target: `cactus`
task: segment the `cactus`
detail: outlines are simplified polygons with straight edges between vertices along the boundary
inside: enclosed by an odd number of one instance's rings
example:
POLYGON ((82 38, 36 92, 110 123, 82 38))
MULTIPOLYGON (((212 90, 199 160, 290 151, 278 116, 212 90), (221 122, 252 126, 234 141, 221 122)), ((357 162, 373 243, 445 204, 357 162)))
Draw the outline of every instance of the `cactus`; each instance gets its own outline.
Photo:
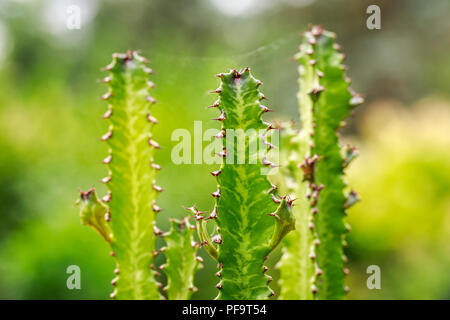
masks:
POLYGON ((163 234, 163 238, 165 239, 167 246, 160 249, 159 252, 164 252, 167 260, 166 264, 161 266, 168 279, 168 285, 164 288, 170 300, 186 300, 190 298, 193 292, 198 290, 194 285, 194 275, 197 270, 202 267, 202 259, 197 253, 198 243, 194 241, 194 235, 196 226, 190 224, 188 218, 185 218, 180 221, 175 219, 171 219, 171 227, 170 232, 163 234))
POLYGON ((109 147, 109 154, 102 162, 108 166, 109 172, 108 176, 100 181, 107 185, 108 193, 99 201, 94 189, 81 193, 80 205, 81 213, 81 223, 95 228, 111 246, 111 255, 115 258, 117 266, 114 272, 117 276, 111 281, 115 289, 110 298, 125 299, 158 299, 163 298, 158 287, 162 285, 156 281, 155 276, 162 267, 156 269, 154 262, 157 255, 165 249, 156 250, 156 236, 166 236, 168 258, 167 265, 168 285, 167 289, 169 298, 179 299, 189 297, 188 291, 193 289, 193 274, 199 265, 196 259, 197 246, 192 246, 193 234, 186 219, 181 222, 173 222, 171 231, 165 234, 156 227, 156 215, 162 210, 156 203, 157 195, 163 190, 155 181, 156 173, 161 167, 153 161, 154 150, 160 148, 150 132, 157 121, 150 112, 150 107, 156 100, 149 95, 149 91, 154 85, 147 77, 153 72, 147 65, 147 60, 134 51, 130 51, 125 54, 114 54, 112 63, 105 68, 110 74, 102 80, 109 86, 109 90, 102 98, 108 102, 108 109, 104 116, 110 123, 109 131, 100 139, 107 142, 109 147), (182 263, 177 262, 181 257, 182 263))
POLYGON ((299 62, 299 82, 300 90, 298 95, 302 129, 299 133, 288 125, 283 130, 281 141, 284 188, 298 200, 293 210, 296 217, 296 230, 287 236, 283 249, 283 255, 279 263, 281 274, 281 299, 343 299, 348 288, 344 286, 344 277, 349 271, 344 265, 346 258, 343 252, 344 234, 350 228, 343 223, 347 208, 358 200, 357 194, 352 191, 346 196, 344 192, 345 186, 343 179, 344 169, 357 154, 355 148, 347 148, 342 156, 337 130, 345 124, 344 120, 350 113, 353 107, 363 102, 361 97, 349 88, 349 80, 345 76, 345 68, 342 64, 344 57, 335 41, 335 34, 324 30, 319 26, 314 26, 311 30, 305 33, 304 40, 296 57, 299 62))
POLYGON ((264 299, 274 294, 267 284, 273 279, 265 274, 268 268, 264 266, 264 260, 286 234, 294 228, 295 221, 291 211, 292 201, 289 197, 277 198, 274 193, 276 189, 263 173, 264 169, 275 165, 253 148, 254 144, 262 139, 269 150, 274 147, 268 140, 268 131, 273 127, 261 120, 262 114, 271 110, 261 104, 265 96, 257 88, 262 84, 251 75, 250 71, 247 67, 241 73, 235 70, 218 75, 221 81, 221 86, 213 92, 219 94, 219 99, 211 106, 220 109, 220 114, 216 120, 222 122, 222 128, 216 138, 223 140, 221 151, 217 154, 223 158, 221 168, 210 173, 217 179, 218 189, 211 194, 215 200, 215 205, 211 213, 201 212, 194 206, 190 208, 197 220, 199 236, 202 244, 210 255, 217 261, 219 270, 216 274, 220 279, 217 285, 219 292, 217 299, 264 299), (211 238, 205 224, 212 220, 217 229, 211 238), (242 132, 246 132, 245 143, 239 144, 242 132), (238 143, 236 145, 233 132, 237 134, 238 143), (265 133, 259 136, 259 130, 265 133), (243 155, 246 161, 241 161, 243 155))

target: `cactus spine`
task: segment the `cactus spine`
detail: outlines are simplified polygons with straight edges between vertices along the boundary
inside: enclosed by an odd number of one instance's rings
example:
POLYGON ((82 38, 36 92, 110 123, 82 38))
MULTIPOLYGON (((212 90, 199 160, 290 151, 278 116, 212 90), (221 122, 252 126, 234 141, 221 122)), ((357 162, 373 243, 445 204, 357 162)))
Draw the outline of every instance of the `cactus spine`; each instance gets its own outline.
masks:
POLYGON ((160 147, 151 134, 151 129, 158 122, 151 112, 151 106, 157 101, 148 94, 154 85, 148 78, 152 71, 147 65, 148 61, 133 50, 124 54, 114 54, 112 63, 105 68, 110 74, 102 81, 108 85, 109 90, 101 99, 108 101, 108 109, 103 117, 109 121, 109 131, 100 139, 109 145, 109 154, 102 162, 108 166, 109 175, 101 180, 108 187, 108 193, 99 201, 94 189, 81 193, 80 206, 82 224, 92 226, 110 244, 117 266, 114 272, 116 276, 111 282, 115 288, 110 298, 125 299, 162 299, 159 289, 161 285, 154 277, 167 266, 168 285, 166 289, 170 299, 185 299, 190 296, 190 290, 194 290, 193 275, 199 266, 196 254, 198 245, 193 245, 193 231, 187 220, 173 221, 171 232, 163 233, 156 225, 156 216, 161 210, 156 201, 157 195, 164 190, 155 182, 156 173, 161 167, 154 162, 154 151, 160 147), (156 256, 163 251, 167 251, 167 264, 157 268, 154 263, 156 256), (156 240, 158 236, 166 237, 167 247, 156 251, 156 240))
POLYGON ((347 228, 344 222, 345 210, 357 200, 357 194, 351 191, 348 197, 344 194, 345 185, 342 177, 344 169, 355 155, 355 148, 347 149, 345 159, 341 153, 338 136, 338 129, 344 125, 344 120, 350 113, 352 108, 362 102, 362 98, 349 88, 349 81, 345 76, 345 68, 342 63, 344 57, 335 41, 335 34, 324 30, 319 25, 304 34, 304 40, 296 57, 299 63, 299 80, 300 90, 298 94, 302 128, 301 132, 296 132, 291 128, 287 128, 282 135, 283 158, 286 189, 298 199, 294 211, 297 220, 296 231, 288 236, 283 249, 283 256, 279 264, 281 271, 282 299, 343 299, 347 290, 344 286, 344 275, 349 272, 344 266, 345 257, 343 252, 344 236, 347 228))
POLYGON ((211 256, 218 261, 218 276, 220 280, 217 286, 219 293, 216 299, 264 299, 274 294, 268 285, 272 278, 265 274, 268 268, 263 265, 268 255, 285 235, 294 228, 294 218, 291 211, 292 201, 288 198, 279 199, 271 195, 276 189, 262 172, 262 168, 275 166, 250 145, 263 138, 268 149, 273 147, 267 140, 267 129, 272 129, 271 125, 265 124, 261 119, 262 114, 270 110, 260 102, 265 98, 257 88, 262 84, 251 75, 250 71, 247 67, 241 73, 235 70, 217 75, 221 80, 221 86, 214 92, 219 94, 219 99, 212 106, 221 110, 217 120, 222 123, 222 128, 216 138, 222 140, 222 151, 217 154, 223 158, 221 169, 210 173, 217 179, 218 189, 211 194, 215 199, 215 207, 208 216, 194 207, 189 208, 194 214, 198 222, 199 235, 203 245, 211 256), (217 228, 215 233, 211 238, 206 230, 206 221, 214 221, 217 228), (248 133, 244 144, 239 144, 239 131, 248 133), (242 155, 246 157, 245 163, 239 160, 242 155), (235 143, 235 136, 230 133, 236 133, 238 144, 235 143), (259 134, 259 130, 265 132, 262 138, 259 134))

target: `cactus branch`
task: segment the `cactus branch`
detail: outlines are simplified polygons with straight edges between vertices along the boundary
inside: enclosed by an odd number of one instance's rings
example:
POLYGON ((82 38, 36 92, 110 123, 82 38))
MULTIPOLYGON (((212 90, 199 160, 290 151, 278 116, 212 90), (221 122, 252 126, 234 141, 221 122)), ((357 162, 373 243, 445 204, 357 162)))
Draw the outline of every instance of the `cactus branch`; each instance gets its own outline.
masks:
POLYGON ((94 211, 89 212, 83 209, 86 205, 82 206, 81 218, 83 223, 90 224, 110 243, 112 250, 111 254, 117 262, 116 277, 112 282, 115 288, 110 298, 125 299, 160 299, 159 286, 150 267, 153 265, 157 231, 155 223, 157 213, 161 210, 156 204, 156 197, 163 189, 155 183, 156 172, 159 168, 153 161, 154 150, 159 148, 150 131, 157 120, 151 114, 151 105, 156 101, 148 94, 153 84, 147 80, 152 71, 146 64, 147 60, 134 51, 130 51, 124 54, 113 54, 113 62, 104 69, 110 73, 104 80, 110 90, 101 97, 109 104, 104 117, 109 123, 109 131, 100 138, 109 145, 109 154, 102 162, 107 165, 109 174, 100 181, 106 184, 109 192, 102 199, 103 205, 95 197, 95 193, 88 191, 87 196, 82 193, 82 197, 92 198, 94 211), (106 205, 107 211, 106 223, 101 220, 100 214, 106 205))
POLYGON ((324 30, 319 26, 313 26, 304 36, 304 40, 296 57, 299 62, 299 106, 301 117, 302 130, 299 134, 289 129, 285 135, 284 141, 286 170, 286 180, 295 181, 290 190, 298 200, 294 212, 297 218, 297 230, 288 237, 284 250, 284 255, 280 262, 282 290, 282 298, 287 299, 343 299, 346 292, 344 281, 343 240, 346 229, 344 222, 345 210, 357 200, 356 193, 350 193, 348 200, 344 193, 345 185, 342 178, 345 169, 357 154, 355 148, 347 148, 342 157, 337 130, 345 124, 344 120, 350 113, 352 108, 363 101, 362 97, 352 91, 349 87, 349 82, 345 76, 345 67, 342 63, 344 57, 335 41, 335 34, 324 30))
POLYGON ((201 257, 197 256, 197 251, 199 244, 194 241, 195 226, 190 224, 187 218, 180 220, 171 219, 171 228, 169 232, 164 235, 164 239, 167 245, 158 251, 165 254, 167 261, 164 267, 164 271, 168 279, 168 284, 165 290, 170 300, 185 300, 189 299, 193 292, 198 290, 194 285, 194 275, 197 270, 202 267, 202 261, 201 257))
POLYGON ((218 233, 210 239, 206 232, 204 217, 196 214, 201 230, 201 238, 206 242, 212 256, 217 258, 220 270, 216 273, 221 280, 216 287, 220 290, 217 299, 264 299, 274 294, 268 285, 272 277, 264 274, 267 269, 263 264, 267 256, 289 230, 293 228, 294 217, 289 215, 290 211, 287 199, 275 204, 267 192, 272 186, 266 175, 262 174, 265 168, 274 165, 251 146, 262 138, 260 131, 266 132, 268 127, 261 119, 261 115, 271 110, 260 103, 263 97, 257 88, 262 84, 251 75, 250 70, 247 68, 240 72, 233 70, 228 73, 220 74, 221 86, 212 92, 220 94, 216 104, 221 114, 215 119, 222 123, 221 134, 218 138, 223 140, 223 150, 219 155, 224 159, 221 168, 213 174, 218 184, 218 189, 211 194, 215 200, 215 207, 207 219, 214 221, 218 233), (236 144, 234 133, 238 136, 236 144), (214 249, 212 241, 218 246, 214 249), (243 138, 241 133, 246 133, 243 138))

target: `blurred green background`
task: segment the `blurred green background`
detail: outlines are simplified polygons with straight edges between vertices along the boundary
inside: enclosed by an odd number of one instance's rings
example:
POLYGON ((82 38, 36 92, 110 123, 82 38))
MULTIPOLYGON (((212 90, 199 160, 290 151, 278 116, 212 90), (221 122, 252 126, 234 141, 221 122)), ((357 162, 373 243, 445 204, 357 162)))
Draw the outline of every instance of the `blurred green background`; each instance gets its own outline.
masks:
MULTIPOLYGON (((217 114, 204 108, 215 100, 207 91, 217 88, 218 80, 214 75, 232 68, 251 67, 256 77, 264 82, 262 89, 274 111, 271 119, 297 119, 297 66, 291 59, 300 41, 300 34, 311 22, 336 32, 346 54, 354 89, 366 95, 366 103, 357 110, 344 133, 344 139, 359 147, 361 156, 351 166, 347 180, 359 192, 363 201, 350 210, 348 220, 352 227, 346 252, 350 260, 349 299, 450 299, 450 19, 450 3, 446 0, 424 1, 420 0, 374 1, 348 0, 122 0, 1 0, 0 9, 0 299, 108 299, 114 264, 104 240, 88 228, 80 226, 77 210, 74 205, 78 190, 96 186, 101 195, 106 191, 99 181, 107 173, 101 162, 108 149, 97 139, 108 129, 101 117, 107 106, 99 98, 107 89, 96 80, 104 77, 99 68, 109 63, 112 52, 139 49, 151 60, 156 87, 153 92, 159 103, 154 111, 160 122, 154 135, 163 147, 156 157, 163 168, 157 178, 165 190, 158 201, 163 209, 157 224, 167 230, 169 216, 179 217, 185 214, 182 206, 196 203, 202 209, 212 208, 213 200, 208 195, 216 187, 207 165, 173 165, 169 152, 176 143, 170 139, 173 130, 179 128, 193 129, 193 120, 202 120, 204 128, 217 125, 210 120, 217 114), (381 6, 382 30, 368 30, 366 9, 371 3, 381 6), (81 267, 82 290, 68 290, 66 268, 74 264, 81 267), (67 7, 73 4, 81 7, 81 30, 70 30, 66 27, 67 7), (373 264, 381 267, 381 290, 368 290, 366 268, 373 264)), ((206 267, 197 273, 196 283, 200 290, 193 298, 212 299, 216 294, 215 263, 202 251, 206 267)), ((279 255, 276 251, 269 262, 274 265, 279 255)), ((275 281, 279 274, 271 268, 275 281)))

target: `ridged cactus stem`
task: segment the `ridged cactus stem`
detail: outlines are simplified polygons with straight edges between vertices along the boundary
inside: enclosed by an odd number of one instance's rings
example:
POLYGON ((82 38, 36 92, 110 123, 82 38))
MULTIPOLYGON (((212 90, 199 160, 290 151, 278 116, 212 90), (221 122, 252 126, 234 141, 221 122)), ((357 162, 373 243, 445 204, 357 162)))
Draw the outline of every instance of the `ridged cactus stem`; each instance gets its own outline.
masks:
POLYGON ((216 120, 222 123, 221 131, 215 138, 222 140, 222 151, 217 154, 224 159, 220 169, 210 173, 217 179, 218 189, 211 194, 215 200, 215 207, 208 216, 194 207, 190 208, 198 222, 202 244, 218 263, 217 275, 220 280, 217 286, 219 293, 216 299, 264 299, 274 294, 268 285, 272 278, 265 274, 268 269, 263 265, 267 256, 287 233, 294 228, 294 218, 291 211, 292 201, 288 198, 279 199, 272 195, 276 188, 270 183, 264 169, 275 166, 256 149, 251 146, 263 138, 266 148, 270 150, 272 146, 267 140, 268 129, 272 129, 271 125, 264 123, 260 117, 270 109, 260 103, 264 98, 257 88, 262 84, 251 75, 250 70, 247 68, 240 72, 235 70, 218 75, 221 80, 221 86, 213 92, 219 94, 219 98, 213 106, 219 108, 220 114, 216 120), (206 231, 206 221, 213 221, 216 227, 216 233, 210 238, 206 231), (239 135, 245 133, 244 139, 239 135))
POLYGON ((344 169, 355 155, 354 149, 347 150, 345 158, 341 153, 338 134, 338 130, 345 124, 344 120, 350 113, 352 108, 362 102, 362 98, 349 88, 349 81, 345 75, 344 57, 335 41, 335 34, 324 30, 319 26, 314 26, 311 30, 305 33, 304 40, 296 57, 299 62, 299 80, 300 90, 298 95, 302 129, 299 134, 289 129, 283 138, 286 158, 288 180, 292 182, 290 190, 298 200, 294 209, 297 220, 297 230, 288 237, 280 263, 282 292, 281 299, 344 299, 347 289, 344 285, 344 276, 349 272, 344 266, 345 257, 343 252, 344 236, 347 230, 344 220, 346 214, 345 210, 357 199, 356 193, 350 192, 348 197, 344 194, 345 184, 343 180, 344 169))
MULTIPOLYGON (((103 235, 102 229, 107 227, 110 232, 109 240, 112 250, 111 254, 116 262, 115 277, 112 282, 115 288, 110 298, 125 299, 160 299, 159 284, 154 277, 154 254, 157 236, 160 232, 155 223, 157 213, 161 210, 156 203, 156 199, 162 188, 155 183, 156 172, 161 168, 153 162, 154 151, 160 147, 152 137, 151 129, 157 122, 150 110, 155 101, 148 93, 154 84, 148 79, 152 71, 147 65, 147 60, 134 51, 130 51, 125 54, 114 54, 112 63, 105 68, 110 74, 102 81, 108 85, 109 91, 101 98, 108 102, 108 110, 103 116, 109 123, 109 131, 100 139, 109 145, 109 154, 102 162, 108 166, 109 175, 101 180, 108 187, 108 193, 100 201, 82 194, 81 202, 93 201, 98 209, 106 208, 104 219, 106 223, 95 223, 84 220, 84 224, 90 224, 103 235)), ((93 222, 101 218, 95 214, 89 214, 93 222)))
POLYGON ((196 271, 202 267, 202 258, 196 254, 200 243, 194 242, 195 225, 191 225, 188 218, 181 219, 183 220, 170 219, 171 225, 170 232, 162 234, 167 246, 160 249, 157 253, 164 252, 166 259, 166 263, 159 268, 163 269, 168 279, 168 285, 163 289, 167 294, 169 300, 186 300, 190 298, 192 294, 198 290, 194 284, 194 275, 196 271))

